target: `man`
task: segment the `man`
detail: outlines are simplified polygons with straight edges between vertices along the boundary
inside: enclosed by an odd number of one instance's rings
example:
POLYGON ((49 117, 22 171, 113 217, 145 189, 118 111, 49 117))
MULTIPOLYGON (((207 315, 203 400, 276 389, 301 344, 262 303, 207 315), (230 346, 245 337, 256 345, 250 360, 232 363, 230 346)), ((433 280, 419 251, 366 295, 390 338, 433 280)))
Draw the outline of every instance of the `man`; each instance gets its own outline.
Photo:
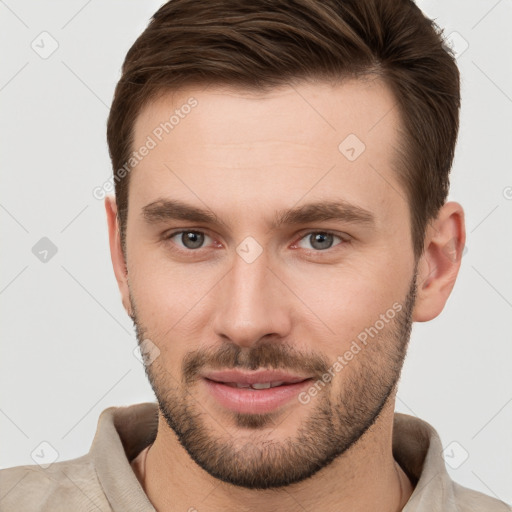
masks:
POLYGON ((157 402, 109 409, 102 413, 90 454, 45 468, 26 466, 2 471, 2 510, 186 510, 191 511, 252 510, 505 511, 507 504, 456 484, 449 478, 442 459, 440 437, 426 421, 394 412, 395 396, 413 322, 425 322, 439 316, 455 284, 465 240, 464 213, 460 204, 446 201, 458 127, 459 73, 435 26, 409 1, 218 0, 212 1, 173 0, 163 6, 127 54, 108 121, 108 138, 117 196, 105 198, 112 262, 124 305, 133 322, 157 402))

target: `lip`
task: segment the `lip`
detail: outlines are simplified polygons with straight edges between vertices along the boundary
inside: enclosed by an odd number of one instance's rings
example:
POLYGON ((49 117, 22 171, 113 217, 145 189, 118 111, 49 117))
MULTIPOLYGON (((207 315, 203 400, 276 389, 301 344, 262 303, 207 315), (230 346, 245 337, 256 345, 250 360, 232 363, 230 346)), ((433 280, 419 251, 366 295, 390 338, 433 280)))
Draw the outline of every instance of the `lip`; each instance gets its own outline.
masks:
POLYGON ((292 376, 282 372, 260 372, 252 374, 245 374, 229 371, 231 372, 217 372, 211 374, 216 379, 222 379, 226 382, 245 384, 253 384, 259 382, 272 382, 285 381, 289 383, 272 388, 256 390, 249 388, 240 388, 232 387, 219 380, 213 380, 208 377, 203 377, 202 381, 204 382, 208 392, 221 406, 233 412, 249 414, 260 414, 272 412, 288 403, 294 399, 300 404, 297 398, 299 393, 311 384, 312 378, 292 376))

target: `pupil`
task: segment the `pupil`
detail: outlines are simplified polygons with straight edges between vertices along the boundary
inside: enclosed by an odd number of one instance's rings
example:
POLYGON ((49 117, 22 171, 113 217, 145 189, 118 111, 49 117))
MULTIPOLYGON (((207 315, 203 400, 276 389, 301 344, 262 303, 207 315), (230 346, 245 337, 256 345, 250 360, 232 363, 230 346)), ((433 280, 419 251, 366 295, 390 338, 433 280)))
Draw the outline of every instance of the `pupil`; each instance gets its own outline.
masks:
POLYGON ((312 235, 312 246, 318 249, 325 249, 329 248, 332 244, 332 241, 333 235, 326 233, 318 233, 312 235))
POLYGON ((204 236, 202 233, 192 232, 186 232, 182 234, 182 241, 185 247, 192 249, 197 248, 201 246, 204 240, 204 236))

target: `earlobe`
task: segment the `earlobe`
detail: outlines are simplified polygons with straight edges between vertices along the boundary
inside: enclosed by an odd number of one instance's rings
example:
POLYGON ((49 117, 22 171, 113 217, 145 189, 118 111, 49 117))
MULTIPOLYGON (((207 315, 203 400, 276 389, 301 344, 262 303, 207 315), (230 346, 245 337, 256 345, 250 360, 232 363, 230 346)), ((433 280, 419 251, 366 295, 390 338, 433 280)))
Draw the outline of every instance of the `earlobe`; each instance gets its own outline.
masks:
POLYGON ((128 283, 128 275, 127 266, 122 249, 117 212, 117 208, 116 201, 114 196, 107 196, 105 199, 105 207, 107 218, 111 258, 115 275, 121 295, 123 305, 129 316, 132 317, 132 311, 131 307, 128 283))
POLYGON ((440 210, 437 218, 428 225, 425 237, 425 250, 418 263, 417 291, 415 304, 413 312, 413 321, 422 322, 431 320, 439 315, 443 309, 453 288, 460 268, 462 255, 466 238, 463 206, 455 202, 448 202, 440 210))

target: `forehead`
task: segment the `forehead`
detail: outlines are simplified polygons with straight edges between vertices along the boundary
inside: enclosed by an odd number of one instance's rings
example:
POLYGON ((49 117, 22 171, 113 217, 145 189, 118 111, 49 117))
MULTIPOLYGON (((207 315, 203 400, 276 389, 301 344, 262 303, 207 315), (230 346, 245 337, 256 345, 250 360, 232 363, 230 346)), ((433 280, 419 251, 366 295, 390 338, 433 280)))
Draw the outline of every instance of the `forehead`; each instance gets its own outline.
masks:
POLYGON ((226 87, 187 88, 166 94, 151 102, 142 110, 135 122, 133 150, 137 152, 145 146, 152 147, 135 164, 131 174, 129 191, 130 207, 139 208, 163 196, 177 198, 197 205, 206 204, 218 213, 228 216, 244 205, 254 213, 258 206, 278 209, 296 204, 303 198, 316 199, 337 197, 374 211, 393 209, 395 204, 404 203, 405 195, 397 181, 394 171, 394 150, 398 142, 399 116, 392 93, 380 80, 347 80, 337 85, 322 83, 304 83, 279 87, 264 93, 226 87))

